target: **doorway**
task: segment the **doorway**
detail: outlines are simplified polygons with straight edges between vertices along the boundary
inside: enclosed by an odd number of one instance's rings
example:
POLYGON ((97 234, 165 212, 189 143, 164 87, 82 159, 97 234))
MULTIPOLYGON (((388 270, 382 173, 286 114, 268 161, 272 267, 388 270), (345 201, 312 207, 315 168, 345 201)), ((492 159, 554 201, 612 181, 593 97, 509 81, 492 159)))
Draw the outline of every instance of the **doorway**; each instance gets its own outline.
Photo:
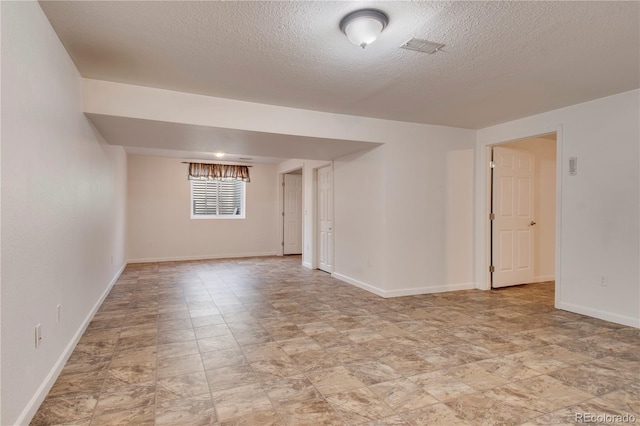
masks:
POLYGON ((553 133, 490 146, 490 165, 489 178, 490 182, 489 217, 489 258, 490 288, 496 288, 555 280, 556 244, 556 199, 557 133, 553 133))
POLYGON ((328 166, 317 169, 317 208, 318 262, 318 269, 322 270, 329 273, 333 273, 333 238, 334 234, 333 227, 333 173, 332 166, 328 166))
POLYGON ((303 216, 302 212, 303 208, 302 195, 302 169, 298 169, 283 175, 283 207, 282 212, 283 224, 282 228, 283 232, 282 244, 283 248, 283 255, 297 255, 302 254, 303 246, 303 216))

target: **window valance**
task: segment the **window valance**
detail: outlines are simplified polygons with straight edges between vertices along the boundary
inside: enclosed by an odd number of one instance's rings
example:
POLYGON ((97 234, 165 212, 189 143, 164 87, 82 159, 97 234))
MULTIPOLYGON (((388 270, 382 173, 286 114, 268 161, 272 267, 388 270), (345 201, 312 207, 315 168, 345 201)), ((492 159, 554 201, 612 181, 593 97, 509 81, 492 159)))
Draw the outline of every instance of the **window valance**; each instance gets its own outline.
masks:
POLYGON ((247 182, 250 182, 249 170, 249 166, 221 164, 193 163, 189 163, 188 180, 209 180, 224 181, 235 180, 247 182))

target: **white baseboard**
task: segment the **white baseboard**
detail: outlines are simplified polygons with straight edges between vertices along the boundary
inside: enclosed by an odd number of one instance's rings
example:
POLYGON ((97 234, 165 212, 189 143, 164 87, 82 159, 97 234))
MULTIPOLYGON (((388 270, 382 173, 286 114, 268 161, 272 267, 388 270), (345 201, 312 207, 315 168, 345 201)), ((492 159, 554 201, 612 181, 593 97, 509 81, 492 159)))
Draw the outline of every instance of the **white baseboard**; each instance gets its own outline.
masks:
POLYGON ((309 269, 313 269, 311 263, 309 262, 304 262, 301 264, 305 267, 309 269))
POLYGON ((586 307, 563 302, 556 303, 556 308, 604 320, 636 328, 640 328, 640 318, 635 318, 608 312, 586 307))
POLYGON ((271 252, 244 253, 228 254, 217 254, 198 256, 180 256, 168 257, 146 258, 128 259, 127 264, 138 263, 147 263, 158 262, 179 261, 201 260, 220 259, 243 258, 248 257, 259 257, 276 256, 279 254, 275 251, 271 252))
POLYGON ((452 284, 437 286, 428 286, 393 290, 387 291, 385 297, 395 297, 416 295, 425 294, 439 293, 446 292, 463 290, 474 289, 475 287, 474 283, 460 283, 456 284, 452 284))
POLYGON ((28 424, 36 413, 38 409, 55 383, 58 377, 89 324, 127 265, 125 262, 112 279, 105 290, 86 317, 48 374, 45 379, 27 405, 16 421, 16 425, 28 424))
POLYGON ((385 290, 341 274, 335 272, 331 275, 335 278, 347 283, 375 294, 384 298, 388 298, 406 296, 426 294, 437 293, 452 291, 472 289, 475 288, 473 283, 465 283, 436 286, 427 286, 412 288, 385 290))
POLYGON ((387 297, 385 295, 385 291, 376 287, 355 279, 349 277, 335 272, 330 275, 335 278, 339 280, 355 286, 375 294, 382 297, 387 297))
POLYGON ((542 282, 555 281, 555 277, 552 273, 552 275, 544 275, 535 277, 533 282, 537 283, 542 282))

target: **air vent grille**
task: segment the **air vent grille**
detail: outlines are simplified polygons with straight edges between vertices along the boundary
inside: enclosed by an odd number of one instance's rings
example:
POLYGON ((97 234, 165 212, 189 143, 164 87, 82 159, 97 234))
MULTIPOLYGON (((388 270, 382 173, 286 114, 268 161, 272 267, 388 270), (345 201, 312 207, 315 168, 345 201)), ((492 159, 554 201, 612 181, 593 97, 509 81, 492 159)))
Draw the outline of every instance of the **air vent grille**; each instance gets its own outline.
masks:
POLYGON ((252 161, 253 159, 254 158, 244 157, 239 157, 238 160, 241 161, 252 161))
POLYGON ((442 49, 446 45, 416 38, 412 38, 412 39, 406 42, 401 48, 425 53, 432 54, 437 52, 442 49))

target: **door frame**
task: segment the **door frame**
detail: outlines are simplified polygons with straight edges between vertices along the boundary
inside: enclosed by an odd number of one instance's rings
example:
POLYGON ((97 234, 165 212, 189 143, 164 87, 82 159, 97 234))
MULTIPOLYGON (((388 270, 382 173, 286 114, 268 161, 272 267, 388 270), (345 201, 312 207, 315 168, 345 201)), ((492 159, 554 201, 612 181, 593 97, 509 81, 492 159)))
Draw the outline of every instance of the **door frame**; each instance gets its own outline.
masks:
POLYGON ((300 231, 301 250, 301 255, 303 255, 304 245, 304 216, 303 212, 304 208, 304 185, 303 166, 281 174, 280 182, 281 200, 280 206, 281 212, 280 211, 281 221, 281 231, 280 235, 281 237, 280 250, 284 256, 285 227, 285 206, 286 202, 285 187, 286 189, 285 180, 285 175, 292 174, 296 171, 300 170, 301 181, 300 208, 301 212, 300 231))
POLYGON ((302 170, 302 197, 301 199, 303 211, 302 220, 302 243, 303 257, 304 255, 305 247, 304 232, 306 219, 304 214, 305 198, 304 184, 305 178, 305 171, 303 166, 299 165, 278 173, 278 196, 279 200, 278 207, 278 241, 277 256, 284 256, 283 242, 284 240, 284 218, 283 214, 284 210, 284 175, 298 170, 302 170))
MULTIPOLYGON (((333 161, 331 161, 313 168, 313 217, 312 221, 314 241, 313 242, 314 246, 312 260, 312 269, 319 269, 320 250, 319 247, 320 243, 319 226, 320 225, 318 208, 319 208, 318 198, 319 192, 318 170, 323 168, 330 167, 331 169, 332 194, 333 198, 332 203, 334 210, 332 215, 334 220, 331 247, 335 249, 335 181, 333 161)), ((331 250, 330 256, 331 258, 332 270, 331 274, 333 277, 333 272, 335 269, 335 261, 334 250, 331 250)))
POLYGON ((563 161, 563 140, 562 125, 538 128, 527 132, 510 132, 512 134, 492 135, 481 140, 477 139, 475 154, 475 175, 476 179, 475 198, 475 245, 474 249, 475 277, 475 288, 482 290, 491 290, 491 275, 489 271, 491 246, 491 230, 489 218, 491 206, 491 169, 489 163, 491 159, 491 147, 519 140, 532 138, 551 133, 556 133, 556 172, 555 253, 555 305, 557 306, 561 299, 562 282, 561 267, 561 249, 562 223, 561 219, 562 205, 563 161))

